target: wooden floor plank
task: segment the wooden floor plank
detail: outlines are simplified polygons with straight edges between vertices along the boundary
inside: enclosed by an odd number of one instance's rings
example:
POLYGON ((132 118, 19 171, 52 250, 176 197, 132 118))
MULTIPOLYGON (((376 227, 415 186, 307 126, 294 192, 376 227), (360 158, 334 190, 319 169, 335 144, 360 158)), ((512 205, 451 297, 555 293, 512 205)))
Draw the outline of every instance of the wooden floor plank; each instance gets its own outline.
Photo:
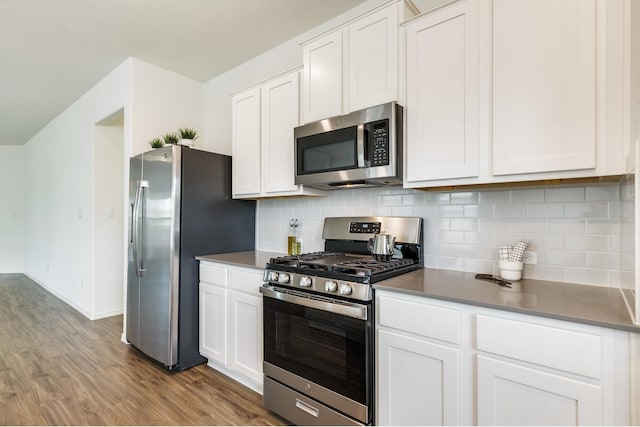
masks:
POLYGON ((201 365, 179 373, 168 372, 137 351, 121 342, 122 315, 91 322, 22 274, 0 274, 0 425, 286 425, 284 420, 264 409, 261 396, 209 367, 201 365))

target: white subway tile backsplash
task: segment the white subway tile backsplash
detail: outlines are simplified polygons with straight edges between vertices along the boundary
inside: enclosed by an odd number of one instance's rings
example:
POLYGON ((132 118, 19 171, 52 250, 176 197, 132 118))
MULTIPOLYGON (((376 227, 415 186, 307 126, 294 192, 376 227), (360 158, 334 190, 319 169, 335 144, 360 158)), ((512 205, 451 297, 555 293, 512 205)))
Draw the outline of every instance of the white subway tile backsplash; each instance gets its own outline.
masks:
POLYGON ((464 233, 461 231, 438 231, 438 241, 444 243, 464 243, 464 233))
POLYGON ((510 191, 506 190, 488 190, 486 191, 479 192, 479 198, 480 204, 488 204, 492 203, 499 204, 506 204, 510 202, 510 191))
POLYGON ((467 231, 474 231, 478 230, 478 220, 469 218, 450 218, 450 230, 467 231))
POLYGON ((620 259, 619 254, 615 253, 603 252, 585 252, 585 267, 590 268, 609 270, 615 270, 620 268, 620 259))
POLYGON ((612 219, 587 219, 586 224, 586 235, 617 235, 619 232, 619 221, 612 219))
POLYGON ((511 221, 510 231, 518 233, 543 233, 545 230, 545 223, 544 219, 528 218, 521 219, 519 218, 511 221))
POLYGON ((471 231, 464 233, 464 243, 470 245, 478 245, 489 246, 493 245, 494 241, 494 237, 493 233, 487 232, 481 232, 471 231))
POLYGON ((546 233, 571 234, 584 234, 586 227, 586 223, 584 219, 546 219, 546 233))
POLYGON ((596 236, 574 235, 569 235, 564 237, 564 248, 568 250, 579 251, 609 251, 609 237, 605 236, 596 236))
POLYGON ((527 217, 527 205, 523 203, 517 204, 510 204, 498 206, 494 207, 494 217, 503 219, 508 218, 523 218, 527 217))
POLYGON ((596 185, 592 186, 586 187, 586 201, 617 201, 620 199, 619 195, 619 191, 617 191, 618 186, 611 185, 607 185, 599 186, 596 185))
POLYGON ((565 270, 565 281, 582 284, 604 286, 609 286, 608 277, 608 272, 605 270, 582 268, 577 268, 567 267, 565 270))
POLYGON ((545 189, 545 202, 581 202, 585 201, 585 187, 561 187, 559 188, 549 188, 545 189))
MULTIPOLYGON (((387 187, 331 191, 325 197, 266 199, 258 201, 257 220, 257 247, 261 250, 285 252, 289 218, 298 218, 302 225, 300 229, 304 251, 321 250, 324 244, 321 235, 324 217, 333 216, 376 216, 393 215, 422 217, 425 223, 424 246, 426 267, 498 274, 498 245, 514 245, 519 240, 529 240, 531 250, 538 250, 538 265, 525 265, 523 276, 542 280, 565 281, 586 284, 612 286, 622 280, 618 270, 620 262, 619 246, 625 244, 620 238, 620 229, 625 227, 620 218, 620 185, 590 185, 584 186, 447 192, 426 192, 398 187, 387 187)), ((633 212, 633 203, 627 203, 629 212, 633 212)))
POLYGON ((450 204, 463 204, 467 205, 474 204, 478 203, 479 197, 477 192, 452 192, 450 198, 450 204))
POLYGON ((544 260, 545 264, 550 265, 581 267, 585 266, 585 252, 580 252, 561 250, 544 250, 544 260))
POLYGON ((535 234, 529 234, 528 240, 530 241, 529 250, 550 249, 561 249, 565 248, 565 236, 560 234, 537 233, 535 234))
POLYGON ((565 206, 565 218, 609 218, 609 202, 586 202, 584 203, 567 203, 565 206))
POLYGON ((441 217, 464 217, 464 207, 460 205, 442 205, 444 206, 439 206, 438 211, 438 215, 441 217))
POLYGON ((542 187, 538 189, 521 189, 511 190, 510 202, 514 203, 528 203, 545 202, 545 191, 542 187))
POLYGON ((527 214, 529 218, 562 218, 564 214, 565 205, 560 203, 527 203, 527 214))

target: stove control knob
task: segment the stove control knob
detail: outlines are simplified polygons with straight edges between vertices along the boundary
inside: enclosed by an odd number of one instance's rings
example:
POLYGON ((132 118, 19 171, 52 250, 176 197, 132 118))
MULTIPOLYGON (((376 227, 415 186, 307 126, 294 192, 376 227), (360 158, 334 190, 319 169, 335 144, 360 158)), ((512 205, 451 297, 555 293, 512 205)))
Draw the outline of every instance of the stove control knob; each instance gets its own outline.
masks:
POLYGON ((301 287, 309 287, 312 285, 312 281, 310 277, 306 276, 302 276, 300 279, 300 283, 299 283, 301 287))
POLYGON ((277 281, 278 279, 278 272, 274 271, 270 271, 268 274, 267 280, 270 281, 277 281))
POLYGON ((340 285, 339 293, 342 295, 349 295, 352 293, 352 289, 350 285, 344 283, 340 285))
POLYGON ((336 282, 334 281, 327 281, 325 284, 325 290, 328 292, 336 292, 338 288, 338 286, 336 282))
POLYGON ((288 283, 290 279, 290 277, 288 273, 280 273, 278 276, 278 282, 281 283, 288 283))

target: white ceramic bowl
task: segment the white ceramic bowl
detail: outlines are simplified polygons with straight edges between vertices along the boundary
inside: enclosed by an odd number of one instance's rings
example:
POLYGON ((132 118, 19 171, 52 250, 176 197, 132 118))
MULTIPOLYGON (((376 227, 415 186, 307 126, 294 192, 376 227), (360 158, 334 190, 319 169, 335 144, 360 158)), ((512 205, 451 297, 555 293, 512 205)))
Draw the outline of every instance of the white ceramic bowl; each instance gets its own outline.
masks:
POLYGON ((522 262, 503 260, 499 260, 500 275, 503 279, 516 281, 521 279, 522 273, 523 264, 522 262))

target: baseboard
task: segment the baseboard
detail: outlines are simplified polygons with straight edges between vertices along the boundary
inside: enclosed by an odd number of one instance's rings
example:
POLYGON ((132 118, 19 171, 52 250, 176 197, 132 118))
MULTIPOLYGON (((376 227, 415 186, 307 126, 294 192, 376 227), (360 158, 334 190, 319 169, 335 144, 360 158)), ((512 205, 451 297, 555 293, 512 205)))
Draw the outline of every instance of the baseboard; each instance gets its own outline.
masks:
POLYGON ((23 274, 33 281, 45 290, 59 299, 86 317, 90 320, 95 320, 94 315, 88 312, 81 307, 80 307, 72 301, 69 300, 64 296, 55 291, 47 286, 36 278, 27 273, 23 274))
POLYGON ((107 312, 105 312, 94 315, 92 320, 96 320, 115 316, 124 314, 124 310, 122 309, 118 309, 120 310, 115 310, 107 312))
POLYGON ((209 359, 207 366, 218 371, 234 380, 239 383, 262 395, 263 393, 263 388, 262 384, 256 384, 254 381, 247 378, 242 375, 235 372, 210 360, 209 359))

